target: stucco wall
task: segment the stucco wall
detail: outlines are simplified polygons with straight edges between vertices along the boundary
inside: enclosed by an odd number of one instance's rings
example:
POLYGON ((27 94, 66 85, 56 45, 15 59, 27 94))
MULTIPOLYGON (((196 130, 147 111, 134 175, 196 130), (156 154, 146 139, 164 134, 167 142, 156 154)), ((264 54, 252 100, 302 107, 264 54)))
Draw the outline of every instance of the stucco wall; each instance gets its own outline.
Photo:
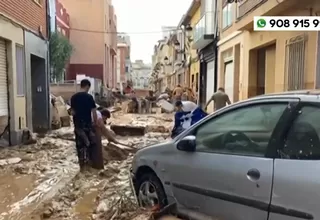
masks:
MULTIPOLYGON (((200 62, 198 61, 191 63, 190 70, 190 75, 189 82, 193 82, 192 81, 193 76, 195 80, 196 73, 200 73, 200 62)), ((196 11, 194 15, 192 17, 190 23, 191 27, 195 27, 196 23, 197 24, 201 17, 201 8, 199 7, 196 11)), ((197 51, 195 50, 191 50, 191 55, 192 59, 198 57, 197 51)), ((200 77, 200 74, 199 75, 200 77)))
MULTIPOLYGON (((23 46, 24 44, 23 34, 23 30, 4 19, 0 19, 0 37, 5 39, 7 42, 8 74, 9 82, 12 82, 9 84, 10 104, 10 128, 12 136, 11 139, 12 144, 16 144, 19 139, 18 131, 19 127, 19 117, 21 120, 21 128, 24 128, 26 125, 25 121, 26 119, 26 108, 25 97, 17 97, 17 91, 16 68, 16 56, 15 45, 18 44, 23 46)), ((0 127, 1 133, 7 124, 8 118, 0 117, 0 127)))
POLYGON ((31 80, 32 76, 31 67, 31 54, 41 58, 45 60, 45 72, 42 73, 33 78, 36 81, 32 82, 38 87, 41 88, 41 91, 36 92, 36 98, 38 104, 37 109, 40 109, 36 111, 37 119, 36 124, 38 128, 45 129, 49 129, 51 126, 49 109, 49 91, 48 62, 48 43, 35 35, 29 32, 25 32, 25 50, 26 72, 26 88, 27 94, 26 98, 27 104, 27 125, 31 130, 35 129, 33 126, 34 122, 32 117, 33 109, 32 100, 34 97, 32 97, 32 91, 38 89, 31 86, 31 80))
POLYGON ((105 46, 104 48, 105 43, 104 34, 100 32, 106 30, 105 20, 104 6, 105 2, 100 0, 95 1, 91 1, 65 0, 60 0, 61 4, 66 8, 70 16, 70 26, 73 28, 70 32, 70 40, 75 50, 71 57, 70 62, 72 64, 104 64, 105 56, 104 52, 105 46))
MULTIPOLYGON (((304 79, 305 83, 304 85, 306 89, 313 89, 315 86, 316 65, 317 53, 316 47, 317 43, 317 32, 301 32, 297 31, 293 32, 288 31, 266 32, 254 32, 251 28, 247 28, 243 33, 239 34, 235 37, 232 37, 239 28, 243 28, 244 23, 250 23, 248 19, 251 19, 251 25, 254 17, 245 16, 244 21, 240 20, 239 22, 235 23, 228 29, 222 32, 219 47, 219 61, 218 68, 219 74, 218 81, 218 85, 223 86, 224 82, 224 56, 231 56, 235 59, 235 46, 240 44, 240 51, 237 55, 240 62, 238 67, 235 64, 234 69, 238 68, 237 76, 238 74, 238 81, 235 81, 235 87, 238 86, 238 91, 239 99, 245 99, 255 95, 256 85, 256 79, 254 79, 256 70, 256 60, 257 56, 254 51, 261 48, 266 48, 266 52, 265 87, 265 93, 280 92, 285 91, 287 86, 285 73, 286 71, 286 41, 299 35, 306 34, 306 40, 305 77, 304 79)), ((284 11, 277 15, 298 16, 306 16, 310 15, 308 10, 303 10, 298 7, 294 7, 284 11)), ((261 15, 263 12, 271 10, 271 5, 275 6, 274 0, 270 0, 270 2, 262 5, 254 11, 254 15, 261 15)), ((320 3, 313 2, 315 3, 309 7, 320 9, 320 3)), ((279 4, 277 5, 283 10, 283 5, 279 4)), ((272 11, 281 10, 276 8, 272 11)))

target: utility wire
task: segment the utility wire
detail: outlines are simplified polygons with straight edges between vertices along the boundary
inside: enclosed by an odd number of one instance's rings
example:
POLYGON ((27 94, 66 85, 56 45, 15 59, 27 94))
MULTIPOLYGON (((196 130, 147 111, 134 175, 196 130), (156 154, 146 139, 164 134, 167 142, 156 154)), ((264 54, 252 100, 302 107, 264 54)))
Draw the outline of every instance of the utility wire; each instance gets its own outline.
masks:
MULTIPOLYGON (((177 27, 178 28, 170 29, 165 29, 161 31, 151 31, 133 32, 119 32, 105 31, 89 30, 85 29, 71 28, 69 29, 72 30, 81 32, 96 33, 114 34, 155 34, 167 32, 173 32, 181 30, 181 29, 177 27)), ((206 11, 205 14, 212 13, 218 13, 215 11, 206 11)))
POLYGON ((106 31, 102 31, 90 30, 74 28, 70 28, 70 30, 82 32, 94 33, 109 34, 128 34, 126 35, 133 34, 157 34, 167 32, 171 32, 178 31, 178 29, 171 29, 160 31, 151 31, 147 32, 149 31, 137 32, 118 32, 106 31))

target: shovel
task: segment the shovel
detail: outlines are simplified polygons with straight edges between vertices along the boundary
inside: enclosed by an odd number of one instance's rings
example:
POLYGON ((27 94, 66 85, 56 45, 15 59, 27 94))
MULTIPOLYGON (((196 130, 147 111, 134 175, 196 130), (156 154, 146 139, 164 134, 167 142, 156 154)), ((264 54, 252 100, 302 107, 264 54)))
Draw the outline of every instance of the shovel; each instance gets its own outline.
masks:
POLYGON ((128 147, 129 148, 134 149, 134 144, 128 145, 130 144, 127 144, 117 141, 117 143, 113 142, 110 143, 112 143, 124 146, 124 147, 128 147))

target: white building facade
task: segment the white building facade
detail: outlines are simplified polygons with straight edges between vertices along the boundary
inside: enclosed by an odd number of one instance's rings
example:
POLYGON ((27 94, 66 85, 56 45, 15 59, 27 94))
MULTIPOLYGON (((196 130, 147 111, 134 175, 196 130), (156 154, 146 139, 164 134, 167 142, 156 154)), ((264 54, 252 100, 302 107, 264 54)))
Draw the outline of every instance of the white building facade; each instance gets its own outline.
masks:
POLYGON ((146 64, 141 60, 136 60, 132 65, 131 78, 134 90, 135 89, 148 89, 149 87, 149 81, 151 74, 152 69, 151 64, 146 64))

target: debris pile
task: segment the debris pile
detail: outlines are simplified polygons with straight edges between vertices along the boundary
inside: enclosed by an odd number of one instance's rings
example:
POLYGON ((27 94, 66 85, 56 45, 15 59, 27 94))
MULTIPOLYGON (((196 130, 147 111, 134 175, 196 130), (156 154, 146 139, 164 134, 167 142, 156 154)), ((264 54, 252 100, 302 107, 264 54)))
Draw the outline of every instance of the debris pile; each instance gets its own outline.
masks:
MULTIPOLYGON (((83 174, 79 174, 74 138, 74 132, 72 127, 65 127, 55 130, 41 138, 30 134, 35 143, 26 145, 0 149, 0 167, 4 168, 0 174, 5 175, 10 172, 14 179, 7 184, 14 184, 25 177, 32 176, 32 185, 29 186, 30 190, 25 192, 25 194, 9 203, 2 209, 0 204, 0 220, 19 219, 23 220, 36 219, 68 219, 73 220, 82 219, 142 220, 151 219, 151 213, 141 209, 136 204, 129 185, 129 169, 133 155, 140 148, 165 141, 168 136, 172 122, 172 115, 128 115, 121 112, 115 112, 110 122, 111 129, 116 125, 133 128, 143 128, 144 132, 131 137, 132 132, 117 136, 118 140, 130 147, 109 143, 108 140, 103 140, 103 151, 105 163, 105 169, 99 172, 93 171, 83 174)), ((115 128, 115 134, 120 133, 115 128)), ((7 187, 2 185, 0 181, 0 187, 7 187)))

